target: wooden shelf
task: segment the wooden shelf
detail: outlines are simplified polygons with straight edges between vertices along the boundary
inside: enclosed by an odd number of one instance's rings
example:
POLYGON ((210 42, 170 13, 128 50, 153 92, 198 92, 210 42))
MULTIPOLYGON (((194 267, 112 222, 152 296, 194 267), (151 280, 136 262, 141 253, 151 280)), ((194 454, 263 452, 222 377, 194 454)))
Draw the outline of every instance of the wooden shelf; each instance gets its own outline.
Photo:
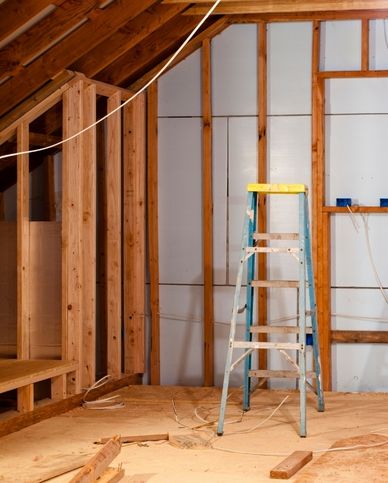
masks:
MULTIPOLYGON (((359 206, 351 206, 349 207, 353 213, 388 213, 388 207, 372 206, 359 206)), ((323 212, 330 213, 342 213, 349 214, 349 209, 346 207, 328 206, 324 206, 322 209, 323 212)))
POLYGON ((0 359, 0 393, 15 389, 48 379, 75 371, 77 368, 77 363, 58 360, 27 360, 5 359, 0 359))

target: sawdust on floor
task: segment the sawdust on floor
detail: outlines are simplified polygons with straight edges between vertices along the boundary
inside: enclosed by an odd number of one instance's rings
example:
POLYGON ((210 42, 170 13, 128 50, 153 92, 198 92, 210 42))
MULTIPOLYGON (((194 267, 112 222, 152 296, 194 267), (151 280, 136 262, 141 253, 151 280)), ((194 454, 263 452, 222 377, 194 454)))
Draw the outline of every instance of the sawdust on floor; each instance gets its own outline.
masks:
MULTIPOLYGON (((357 437, 378 432, 388 435, 388 394, 374 394, 326 393, 326 412, 316 412, 315 397, 310 394, 308 400, 308 437, 301 439, 298 434, 299 410, 299 393, 293 392, 259 390, 252 396, 252 409, 241 418, 241 391, 234 390, 229 400, 225 433, 222 438, 214 436, 214 426, 204 425, 204 421, 213 421, 217 419, 220 390, 215 388, 162 387, 152 386, 130 386, 117 392, 125 403, 125 409, 96 411, 79 408, 2 438, 0 442, 0 483, 18 482, 25 483, 35 481, 46 468, 53 468, 61 462, 68 461, 96 452, 99 447, 93 442, 107 436, 164 433, 189 436, 198 435, 206 443, 211 440, 212 449, 205 444, 184 449, 171 445, 167 442, 152 442, 124 445, 119 456, 113 462, 114 467, 122 463, 126 473, 123 482, 176 483, 187 482, 216 483, 269 481, 269 470, 295 450, 314 450, 331 447, 338 440, 357 437), (286 402, 270 420, 251 433, 237 433, 255 426, 269 416, 287 394, 291 395, 286 402), (273 456, 260 456, 253 453, 277 453, 273 456), (179 424, 174 415, 172 400, 174 400, 179 424)), ((299 481, 388 481, 388 445, 377 448, 319 455, 290 481, 295 481, 306 472, 310 479, 299 481), (335 471, 326 473, 325 479, 314 480, 314 464, 330 454, 324 464, 326 468, 343 466, 349 479, 345 480, 335 471), (375 458, 376 480, 373 480, 373 468, 369 460, 369 455, 375 458), (364 474, 360 469, 363 459, 370 470, 364 474)), ((51 480, 55 483, 68 482, 74 472, 51 480)))

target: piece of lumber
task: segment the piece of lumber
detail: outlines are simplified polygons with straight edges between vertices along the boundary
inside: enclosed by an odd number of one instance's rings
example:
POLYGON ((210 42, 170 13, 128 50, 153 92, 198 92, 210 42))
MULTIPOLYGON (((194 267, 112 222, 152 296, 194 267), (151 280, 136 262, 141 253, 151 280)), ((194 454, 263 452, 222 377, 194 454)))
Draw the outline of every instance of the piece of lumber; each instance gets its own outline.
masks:
MULTIPOLYGON (((257 83, 258 107, 258 150, 257 183, 268 183, 267 168, 267 99, 268 95, 267 54, 267 23, 260 23, 258 26, 258 40, 257 38, 258 52, 257 83)), ((258 295, 257 314, 258 326, 266 325, 268 318, 268 301, 267 297, 268 293, 267 288, 258 288, 258 295)), ((257 227, 258 233, 266 233, 268 228, 267 217, 267 196, 259 193, 258 200, 257 227)), ((264 252, 258 255, 257 268, 258 279, 264 280, 268 278, 267 261, 267 256, 264 252)), ((260 351, 259 355, 258 368, 262 370, 267 369, 268 363, 268 355, 267 351, 260 351)), ((259 337, 259 341, 263 342, 267 342, 267 336, 263 332, 259 337)), ((258 243, 258 247, 265 247, 267 244, 265 239, 258 243)), ((267 386, 264 380, 264 388, 267 386)))
POLYGON ((203 352, 204 362, 204 386, 214 386, 214 311, 213 288, 213 191, 212 189, 213 183, 212 150, 212 113, 211 64, 211 39, 204 39, 201 50, 202 94, 202 121, 203 125, 202 134, 202 187, 203 235, 203 272, 204 280, 203 293, 204 315, 203 340, 204 354, 203 352))
POLYGON ((53 77, 111 35, 113 31, 119 28, 153 4, 157 0, 150 0, 136 1, 116 0, 105 7, 97 10, 96 14, 43 54, 21 69, 16 76, 11 78, 0 86, 0 115, 10 110, 21 101, 30 95, 53 77))
POLYGON ((109 465, 120 452, 121 448, 120 437, 116 436, 111 439, 98 451, 96 455, 92 457, 88 463, 71 479, 69 483, 94 483, 98 477, 102 475, 109 465))
MULTIPOLYGON (((96 128, 94 127, 83 133, 83 170, 84 174, 82 178, 82 249, 83 271, 83 289, 82 293, 83 299, 82 305, 83 313, 82 334, 83 356, 81 371, 81 383, 83 387, 89 387, 95 382, 96 372, 96 227, 97 223, 96 202, 96 192, 97 186, 96 182, 97 172, 96 149, 96 128)), ((96 121, 96 86, 92 84, 84 87, 83 100, 83 126, 88 127, 96 121)))
MULTIPOLYGON (((20 430, 31 425, 58 415, 75 408, 81 405, 85 392, 69 397, 63 400, 37 408, 30 412, 13 417, 0 421, 0 437, 20 430)), ((104 395, 129 385, 134 384, 141 384, 142 378, 140 374, 128 375, 116 380, 109 381, 103 386, 88 393, 88 401, 95 400, 104 395)))
POLYGON ((32 411, 34 408, 34 384, 28 384, 28 385, 21 387, 17 389, 17 407, 18 411, 22 413, 32 411))
POLYGON ((158 195, 158 84, 156 80, 148 89, 147 94, 147 151, 148 157, 147 168, 148 222, 148 257, 150 292, 151 330, 150 377, 151 384, 160 385, 160 317, 159 280, 159 250, 158 195))
POLYGON ((77 456, 71 455, 71 461, 67 462, 62 462, 58 465, 55 466, 51 463, 49 468, 49 463, 37 465, 30 468, 30 474, 29 483, 41 483, 45 482, 62 475, 66 474, 82 467, 90 460, 91 454, 77 456), (39 471, 39 476, 33 476, 39 471))
POLYGON ((62 400, 66 398, 67 394, 66 389, 66 380, 67 382, 66 374, 61 374, 63 375, 56 376, 51 378, 51 399, 54 401, 62 400))
POLYGON ((124 245, 123 249, 124 255, 124 330, 125 334, 124 349, 124 368, 126 373, 145 373, 145 367, 145 230, 146 226, 145 207, 145 199, 146 189, 145 185, 146 167, 146 144, 145 95, 140 95, 131 103, 124 107, 124 184, 124 245))
MULTIPOLYGON (((83 171, 83 136, 78 136, 63 145, 62 170, 62 357, 67 360, 78 362, 82 368, 83 347, 82 342, 82 320, 83 316, 82 301, 82 274, 83 270, 82 259, 82 177, 86 175, 83 171)), ((83 99, 84 85, 82 80, 77 80, 63 95, 63 135, 65 139, 83 129, 83 99)), ((68 387, 69 394, 75 394, 80 392, 80 377, 74 387, 68 387)))
POLYGON ((56 205, 55 182, 55 160, 53 155, 47 155, 44 162, 45 178, 44 200, 45 206, 46 216, 46 220, 51 221, 56 221, 56 205))
MULTIPOLYGON (((106 221, 107 225, 106 254, 106 275, 107 279, 106 292, 107 318, 107 373, 113 377, 120 377, 121 371, 121 354, 122 308, 121 285, 122 276, 121 269, 121 175, 121 111, 119 110, 109 116, 106 121, 107 137, 107 151, 106 190, 106 221)), ((121 94, 117 93, 108 98, 108 114, 121 106, 121 94)))
POLYGON ((339 330, 331 330, 331 341, 334 343, 388 343, 388 331, 371 331, 339 330))
POLYGON ((237 14, 228 16, 229 22, 242 24, 247 23, 254 23, 265 22, 269 23, 284 22, 318 21, 352 20, 373 19, 383 19, 387 17, 386 10, 375 11, 367 10, 347 10, 343 11, 313 11, 299 12, 267 13, 245 14, 237 14))
POLYGON ((125 470, 121 467, 116 468, 110 467, 108 467, 102 474, 98 479, 98 483, 115 483, 119 481, 123 478, 125 474, 125 470))
POLYGON ((270 478, 275 479, 288 479, 301 469, 305 465, 312 460, 313 455, 311 451, 295 451, 288 457, 270 471, 270 478))
MULTIPOLYGON (((19 154, 17 157, 17 357, 21 359, 28 359, 30 356, 30 319, 29 315, 30 311, 29 300, 29 236, 30 220, 29 205, 30 201, 29 178, 29 154, 19 154)), ((28 151, 29 147, 29 124, 23 121, 17 128, 17 148, 18 152, 28 151)))
POLYGON ((369 68, 370 43, 369 28, 369 19, 363 19, 362 22, 361 48, 361 70, 367 71, 369 68))
MULTIPOLYGON (((138 435, 122 436, 120 437, 120 441, 123 445, 123 443, 128 443, 154 441, 158 441, 169 440, 169 433, 160 433, 160 434, 138 435)), ((108 438, 101 438, 98 442, 97 440, 96 444, 104 444, 108 442, 111 438, 112 437, 108 438)))
MULTIPOLYGON (((372 206, 365 206, 351 205, 350 210, 354 213, 388 213, 388 207, 372 206)), ((323 212, 332 213, 344 213, 349 214, 349 209, 346 207, 328 206, 324 206, 322 209, 323 212)))

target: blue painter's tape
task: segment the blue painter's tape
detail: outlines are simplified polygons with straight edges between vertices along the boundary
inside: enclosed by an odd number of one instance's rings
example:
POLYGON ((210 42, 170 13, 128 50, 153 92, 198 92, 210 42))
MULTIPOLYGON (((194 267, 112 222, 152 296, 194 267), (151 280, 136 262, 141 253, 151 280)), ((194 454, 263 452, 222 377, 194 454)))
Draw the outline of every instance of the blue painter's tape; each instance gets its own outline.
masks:
POLYGON ((388 198, 380 198, 380 207, 388 207, 388 198))
POLYGON ((336 206, 338 207, 342 207, 351 206, 352 204, 352 199, 350 198, 337 198, 336 201, 336 206))

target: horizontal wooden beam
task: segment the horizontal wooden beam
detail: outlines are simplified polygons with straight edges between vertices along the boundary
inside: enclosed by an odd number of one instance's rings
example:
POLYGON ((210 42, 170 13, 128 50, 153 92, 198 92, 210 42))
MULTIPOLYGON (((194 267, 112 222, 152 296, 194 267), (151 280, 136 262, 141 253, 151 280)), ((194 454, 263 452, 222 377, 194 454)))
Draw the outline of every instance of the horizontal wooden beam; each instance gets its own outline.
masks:
POLYGON ((388 207, 372 206, 350 206, 349 208, 345 207, 330 206, 326 206, 322 208, 322 212, 331 213, 342 213, 349 214, 350 210, 354 213, 388 213, 388 207))
POLYGON ((318 77, 325 79, 338 78, 375 78, 388 77, 388 70, 360 70, 358 71, 324 71, 317 73, 318 77))
MULTIPOLYGON (((243 14, 234 14, 228 16, 230 23, 254 23, 265 22, 269 23, 282 22, 318 21, 341 20, 380 19, 388 18, 388 9, 381 10, 357 10, 335 11, 320 11, 294 12, 243 14)), ((187 12, 189 15, 190 11, 187 12)))
POLYGON ((337 343, 388 343, 388 331, 366 331, 344 330, 331 330, 331 338, 332 342, 337 343))
MULTIPOLYGON (((215 14, 258 13, 295 12, 332 11, 361 10, 366 10, 371 9, 380 10, 388 8, 388 0, 302 0, 289 2, 289 0, 247 0, 243 1, 227 0, 223 0, 219 6, 215 9, 215 14)), ((196 15, 201 15, 207 12, 211 3, 207 0, 196 0, 195 5, 187 11, 196 15)), ((163 0, 163 4, 179 3, 183 3, 185 0, 163 0)))

